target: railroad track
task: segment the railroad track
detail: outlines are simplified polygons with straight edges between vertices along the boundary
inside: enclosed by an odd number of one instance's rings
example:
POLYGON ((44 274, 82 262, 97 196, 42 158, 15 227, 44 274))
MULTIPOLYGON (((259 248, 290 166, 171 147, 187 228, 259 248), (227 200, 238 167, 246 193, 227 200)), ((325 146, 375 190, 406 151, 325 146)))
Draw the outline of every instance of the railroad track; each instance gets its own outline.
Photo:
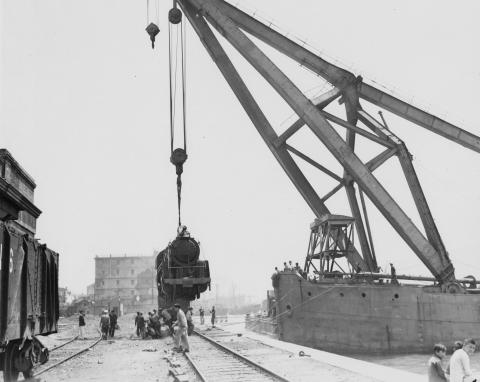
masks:
POLYGON ((55 368, 64 363, 78 356, 92 348, 99 343, 102 339, 102 337, 92 340, 81 341, 74 337, 68 341, 54 348, 49 350, 49 360, 44 364, 33 369, 33 377, 36 377, 55 368))
POLYGON ((229 381, 241 382, 266 381, 278 381, 289 382, 289 381, 270 370, 233 350, 223 345, 218 343, 213 339, 194 330, 195 335, 189 337, 190 344, 194 352, 190 353, 185 353, 185 355, 195 370, 202 382, 229 381))

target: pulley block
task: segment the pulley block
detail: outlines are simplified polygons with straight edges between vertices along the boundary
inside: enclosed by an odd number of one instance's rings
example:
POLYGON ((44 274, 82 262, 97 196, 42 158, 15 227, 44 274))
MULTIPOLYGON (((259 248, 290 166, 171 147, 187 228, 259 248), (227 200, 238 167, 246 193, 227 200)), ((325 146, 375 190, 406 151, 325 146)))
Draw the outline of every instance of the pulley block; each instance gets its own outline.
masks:
POLYGON ((170 9, 168 16, 169 22, 173 24, 178 24, 181 22, 182 18, 182 13, 179 8, 173 7, 175 8, 170 9))
POLYGON ((170 160, 172 164, 176 166, 176 173, 177 175, 181 175, 183 171, 183 165, 187 159, 189 157, 188 156, 185 150, 181 148, 177 148, 172 152, 170 160))
POLYGON ((155 42, 155 38, 156 36, 160 31, 159 27, 154 23, 151 23, 146 27, 146 31, 150 38, 152 45, 152 49, 154 49, 155 42))

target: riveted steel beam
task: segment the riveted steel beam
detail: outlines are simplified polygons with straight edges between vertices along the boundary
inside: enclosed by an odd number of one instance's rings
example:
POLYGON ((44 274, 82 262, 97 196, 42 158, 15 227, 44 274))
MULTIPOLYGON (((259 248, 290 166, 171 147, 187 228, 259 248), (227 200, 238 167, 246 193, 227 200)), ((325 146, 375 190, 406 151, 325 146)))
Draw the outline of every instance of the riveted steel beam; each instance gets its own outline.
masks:
POLYGON ((480 153, 480 137, 477 136, 450 123, 439 118, 412 105, 382 91, 368 84, 362 83, 359 88, 359 97, 373 104, 378 106, 433 132, 472 150, 480 153))
POLYGON ((349 174, 359 185, 374 204, 437 279, 442 282, 454 279, 454 272, 452 264, 445 265, 435 249, 379 182, 311 102, 289 79, 235 24, 232 20, 224 15, 216 5, 218 1, 204 0, 187 0, 201 10, 206 18, 270 84, 299 116, 303 119, 312 131, 324 144, 349 174))
MULTIPOLYGON (((202 4, 187 0, 179 0, 178 2, 184 11, 188 19, 208 52, 222 73, 224 77, 241 104, 254 125, 271 151, 290 179, 307 203, 317 217, 331 212, 317 194, 286 149, 282 147, 279 148, 275 147, 274 143, 278 136, 257 103, 235 68, 233 64, 202 16, 202 12, 199 11, 202 4)), ((350 253, 347 259, 352 266, 356 271, 367 270, 368 267, 359 253, 355 250, 350 253)))
MULTIPOLYGON (((327 92, 313 99, 312 102, 317 108, 322 109, 329 104, 340 95, 340 90, 337 88, 333 88, 327 92)), ((283 144, 294 134, 302 127, 306 124, 302 119, 299 119, 293 123, 288 129, 284 131, 274 143, 276 147, 278 147, 283 144)))
MULTIPOLYGON (((222 0, 214 0, 214 3, 245 31, 290 57, 309 69, 317 73, 335 86, 344 87, 353 82, 355 78, 354 74, 344 69, 332 64, 316 55, 301 45, 290 40, 281 34, 242 11, 222 0)), ((363 99, 444 137, 472 150, 480 153, 480 137, 473 134, 435 116, 378 89, 366 83, 360 83, 359 88, 359 96, 363 99)))

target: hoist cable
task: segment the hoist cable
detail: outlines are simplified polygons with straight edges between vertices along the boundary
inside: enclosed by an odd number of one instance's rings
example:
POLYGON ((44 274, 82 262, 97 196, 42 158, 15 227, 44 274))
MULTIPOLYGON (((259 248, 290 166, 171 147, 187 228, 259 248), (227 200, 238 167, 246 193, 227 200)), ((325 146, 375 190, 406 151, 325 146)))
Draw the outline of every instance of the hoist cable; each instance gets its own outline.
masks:
POLYGON ((186 46, 186 32, 182 22, 180 27, 169 24, 169 66, 170 104, 170 121, 171 143, 171 162, 176 166, 177 180, 177 195, 178 217, 178 225, 181 226, 181 194, 182 184, 181 175, 183 171, 183 165, 187 157, 186 152, 186 54, 185 50, 186 46), (177 103, 182 102, 183 134, 183 148, 174 149, 175 139, 175 128, 177 124, 178 126, 176 113, 177 109, 177 103), (182 92, 182 100, 176 98, 180 98, 179 91, 182 92), (179 69, 182 73, 177 73, 179 69))
POLYGON ((186 56, 186 31, 184 27, 184 23, 182 21, 181 25, 182 39, 182 91, 183 113, 183 126, 184 144, 184 148, 185 152, 187 151, 186 134, 186 56))
POLYGON ((182 186, 181 175, 177 175, 177 192, 178 210, 178 225, 180 228, 181 224, 181 190, 182 186))
POLYGON ((173 153, 174 135, 174 130, 173 111, 173 107, 172 86, 172 64, 171 43, 171 26, 169 23, 169 76, 170 108, 170 121, 171 143, 171 153, 173 153))
POLYGON ((147 8, 146 17, 147 17, 146 21, 146 25, 149 25, 149 14, 150 0, 147 0, 147 8))
POLYGON ((176 116, 177 94, 177 82, 178 74, 177 76, 178 68, 178 54, 179 38, 178 27, 176 27, 176 36, 175 57, 175 63, 174 76, 173 97, 174 102, 173 105, 173 113, 174 125, 175 123, 176 116))

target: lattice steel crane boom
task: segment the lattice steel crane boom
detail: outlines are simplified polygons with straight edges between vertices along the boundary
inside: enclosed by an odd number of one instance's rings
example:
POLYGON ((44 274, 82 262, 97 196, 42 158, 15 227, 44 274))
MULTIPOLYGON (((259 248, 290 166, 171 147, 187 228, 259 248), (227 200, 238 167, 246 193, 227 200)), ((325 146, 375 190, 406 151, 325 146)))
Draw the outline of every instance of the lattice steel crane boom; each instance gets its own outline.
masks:
POLYGON ((312 52, 223 0, 177 0, 196 33, 223 75, 254 125, 277 160, 317 217, 330 213, 325 202, 341 188, 345 188, 357 232, 361 251, 355 250, 347 253, 347 259, 354 271, 378 271, 367 217, 365 213, 364 193, 442 285, 455 280, 454 269, 436 226, 412 163, 410 155, 403 141, 392 133, 384 121, 379 121, 362 109, 361 100, 374 104, 422 127, 480 153, 480 138, 363 82, 361 77, 328 62, 312 52), (297 114, 298 120, 279 135, 271 125, 210 27, 215 29, 245 58, 297 114), (267 44, 322 77, 334 87, 322 95, 310 100, 273 62, 249 37, 247 33, 267 44), (374 170, 394 155, 398 157, 421 219, 426 237, 401 208, 373 174, 374 170), (306 125, 343 167, 344 173, 339 176, 287 143, 288 139, 306 125), (292 154, 306 161, 338 182, 337 186, 321 198, 294 160, 292 154), (384 147, 384 151, 366 163, 355 154, 355 139, 358 134, 384 147), (345 105, 346 119, 341 118, 322 110, 337 98, 345 105), (341 137, 332 124, 346 128, 346 138, 341 137))

